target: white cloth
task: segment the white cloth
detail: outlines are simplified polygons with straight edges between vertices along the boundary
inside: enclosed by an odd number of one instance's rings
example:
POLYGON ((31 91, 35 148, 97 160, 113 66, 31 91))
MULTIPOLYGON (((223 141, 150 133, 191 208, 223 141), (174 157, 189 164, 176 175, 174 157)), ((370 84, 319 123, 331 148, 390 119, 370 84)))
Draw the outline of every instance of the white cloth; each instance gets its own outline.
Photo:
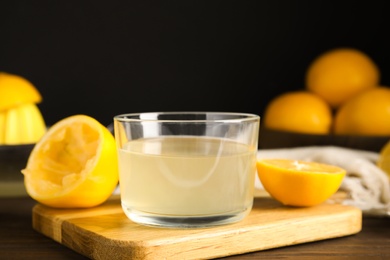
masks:
MULTIPOLYGON (((257 156, 258 159, 271 158, 280 158, 311 161, 335 165, 343 168, 348 172, 342 183, 340 190, 347 192, 348 196, 343 202, 344 204, 359 207, 365 215, 390 216, 390 183, 389 178, 385 172, 375 165, 379 157, 379 153, 361 150, 352 149, 333 146, 310 146, 308 147, 285 148, 275 149, 259 149, 257 156)), ((256 179, 256 188, 263 188, 259 179, 256 179)))

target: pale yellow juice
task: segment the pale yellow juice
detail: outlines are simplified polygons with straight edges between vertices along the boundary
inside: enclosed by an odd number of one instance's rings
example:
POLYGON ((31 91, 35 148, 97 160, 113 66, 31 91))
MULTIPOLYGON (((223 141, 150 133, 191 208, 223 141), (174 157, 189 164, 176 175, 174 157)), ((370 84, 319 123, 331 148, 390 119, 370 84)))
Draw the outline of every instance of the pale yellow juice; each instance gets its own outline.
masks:
POLYGON ((120 182, 120 188, 122 203, 125 212, 140 212, 168 216, 206 216, 231 215, 251 211, 253 200, 254 182, 256 171, 256 154, 257 148, 225 139, 198 137, 157 137, 159 138, 141 139, 128 142, 119 152, 120 182))

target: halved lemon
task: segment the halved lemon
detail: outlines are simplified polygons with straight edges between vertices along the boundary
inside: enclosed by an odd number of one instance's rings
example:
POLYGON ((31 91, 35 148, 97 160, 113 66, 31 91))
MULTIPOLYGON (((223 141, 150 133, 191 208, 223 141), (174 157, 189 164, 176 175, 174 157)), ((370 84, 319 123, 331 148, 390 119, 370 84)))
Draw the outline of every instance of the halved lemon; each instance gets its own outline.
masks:
POLYGON ((61 120, 49 128, 47 132, 34 147, 29 157, 26 168, 22 170, 24 177, 24 183, 28 194, 37 201, 45 205, 58 208, 83 208, 96 206, 107 200, 111 195, 118 183, 119 176, 117 158, 116 145, 114 137, 108 129, 92 117, 84 115, 74 115, 61 120))
POLYGON ((0 72, 0 111, 1 111, 15 107, 19 105, 28 103, 32 103, 36 104, 42 102, 42 97, 38 91, 32 83, 26 79, 20 76, 4 72, 0 72))
POLYGON ((332 165, 318 163, 299 160, 283 159, 263 159, 257 161, 257 170, 259 178, 265 190, 275 199, 285 205, 294 206, 313 206, 324 202, 337 192, 347 172, 342 168, 332 165))

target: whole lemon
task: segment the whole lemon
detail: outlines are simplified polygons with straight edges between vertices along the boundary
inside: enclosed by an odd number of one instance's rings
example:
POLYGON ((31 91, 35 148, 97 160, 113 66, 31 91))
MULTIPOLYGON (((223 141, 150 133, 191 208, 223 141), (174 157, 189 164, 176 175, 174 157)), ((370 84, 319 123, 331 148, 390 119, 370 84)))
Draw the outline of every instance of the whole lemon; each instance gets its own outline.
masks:
POLYGON ((290 91, 282 94, 274 98, 266 107, 263 119, 264 119, 264 124, 267 128, 285 131, 315 134, 327 134, 330 132, 332 121, 332 112, 330 106, 322 99, 318 96, 308 91, 290 91))
POLYGON ((347 101, 351 97, 363 91, 376 86, 379 84, 380 72, 377 66, 369 56, 360 50, 352 48, 337 48, 329 51, 325 52, 319 56, 310 64, 306 73, 306 88, 310 91, 319 95, 329 103, 332 108, 336 108, 347 101))
POLYGON ((349 100, 336 111, 334 122, 334 134, 359 135, 388 136, 390 135, 390 88, 382 86, 367 90, 361 93, 349 100))

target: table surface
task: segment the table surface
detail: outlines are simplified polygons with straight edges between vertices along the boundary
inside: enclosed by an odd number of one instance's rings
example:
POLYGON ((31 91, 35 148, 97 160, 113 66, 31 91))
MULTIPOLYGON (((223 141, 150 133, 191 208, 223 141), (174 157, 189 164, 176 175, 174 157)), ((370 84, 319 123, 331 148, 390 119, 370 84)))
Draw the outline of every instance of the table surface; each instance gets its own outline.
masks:
MULTIPOLYGON (((363 217, 363 226, 362 231, 354 235, 285 247, 232 256, 224 258, 225 259, 306 259, 326 258, 337 259, 390 259, 390 218, 372 217, 363 217)), ((0 198, 0 259, 87 259, 87 258, 32 229, 32 208, 37 203, 28 197, 16 197, 4 198, 0 198)))

